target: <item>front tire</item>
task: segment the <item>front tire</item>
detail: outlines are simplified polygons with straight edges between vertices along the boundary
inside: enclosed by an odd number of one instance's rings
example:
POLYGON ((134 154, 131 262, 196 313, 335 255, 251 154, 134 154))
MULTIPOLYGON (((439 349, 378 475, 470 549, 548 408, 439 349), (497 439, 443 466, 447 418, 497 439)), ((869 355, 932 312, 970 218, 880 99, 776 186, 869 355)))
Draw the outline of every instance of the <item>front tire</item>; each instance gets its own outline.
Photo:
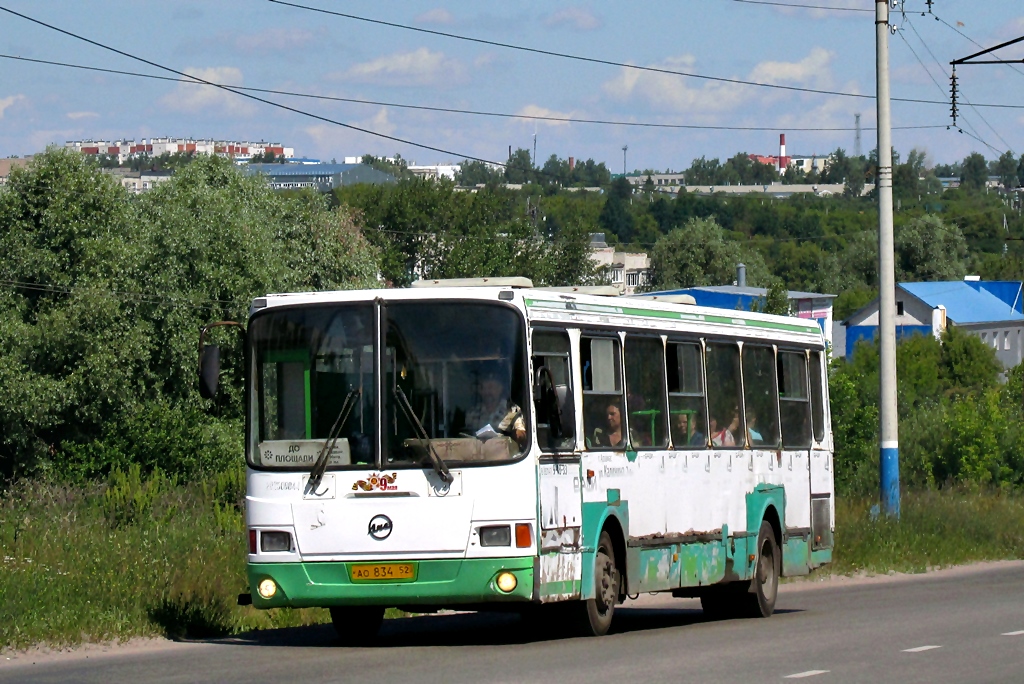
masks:
POLYGON ((368 645, 373 642, 379 631, 384 619, 385 608, 380 606, 343 606, 341 607, 330 607, 330 613, 333 626, 343 645, 368 645))
POLYGON ((579 629, 584 636, 603 636, 609 631, 613 618, 616 605, 619 601, 621 582, 621 574, 616 565, 611 537, 607 531, 603 531, 600 535, 595 559, 594 578, 594 598, 586 600, 579 608, 579 629))
POLYGON ((772 527, 767 521, 763 521, 758 534, 756 564, 748 592, 741 596, 741 610, 746 617, 770 617, 775 609, 781 565, 781 556, 778 544, 772 527))

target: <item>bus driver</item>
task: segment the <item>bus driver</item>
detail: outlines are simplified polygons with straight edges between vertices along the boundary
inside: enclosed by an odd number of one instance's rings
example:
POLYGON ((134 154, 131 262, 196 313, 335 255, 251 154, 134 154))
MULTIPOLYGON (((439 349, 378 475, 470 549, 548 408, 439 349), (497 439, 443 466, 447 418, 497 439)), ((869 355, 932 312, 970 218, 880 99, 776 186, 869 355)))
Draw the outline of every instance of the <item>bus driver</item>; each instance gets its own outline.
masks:
POLYGON ((526 436, 525 422, 520 407, 508 399, 509 394, 500 376, 495 372, 489 372, 481 379, 479 387, 480 402, 466 413, 466 428, 477 433, 489 427, 496 432, 513 437, 521 447, 525 444, 526 436))

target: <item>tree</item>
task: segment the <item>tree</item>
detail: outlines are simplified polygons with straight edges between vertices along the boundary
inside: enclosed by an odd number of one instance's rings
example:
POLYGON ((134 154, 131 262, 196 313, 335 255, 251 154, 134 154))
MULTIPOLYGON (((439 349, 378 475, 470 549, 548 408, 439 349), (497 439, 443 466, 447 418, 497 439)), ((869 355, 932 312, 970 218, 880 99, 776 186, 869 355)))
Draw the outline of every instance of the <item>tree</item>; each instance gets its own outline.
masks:
POLYGON ((614 235, 623 243, 632 242, 634 218, 629 209, 629 204, 634 186, 624 177, 614 179, 609 189, 607 198, 598 220, 599 224, 606 232, 614 235))
POLYGON ((920 178, 923 173, 926 161, 925 153, 915 148, 911 150, 905 163, 894 163, 893 188, 894 196, 906 199, 915 197, 921 192, 920 178))
POLYGON ((770 314, 786 316, 790 315, 791 311, 791 307, 787 288, 784 282, 778 278, 772 277, 766 289, 765 298, 756 300, 752 303, 751 310, 770 314))
POLYGON ((390 160, 383 157, 377 157, 368 154, 363 156, 360 161, 364 164, 384 173, 391 174, 395 179, 410 178, 414 176, 408 169, 408 162, 398 153, 396 153, 390 160))
POLYGON ((271 150, 268 149, 260 153, 251 156, 249 163, 265 163, 269 164, 274 163, 285 163, 285 159, 283 155, 279 157, 271 150))
POLYGON ((963 234, 955 224, 948 224, 936 216, 926 215, 897 228, 895 235, 896 268, 898 280, 938 281, 947 280, 961 280, 968 270, 968 250, 963 234))
POLYGON ((983 155, 975 152, 969 155, 963 160, 960 178, 962 188, 968 191, 976 192, 984 189, 988 179, 988 169, 986 161, 983 155))
POLYGON ((735 277, 736 264, 743 262, 747 267, 747 280, 752 286, 767 281, 768 272, 763 259, 759 253, 737 242, 726 240, 721 226, 713 219, 690 219, 683 227, 675 229, 657 241, 650 253, 651 267, 647 289, 651 291, 707 285, 719 285, 732 283, 735 277))
POLYGON ((1017 177, 1017 160, 1012 151, 1007 151, 996 160, 994 171, 1004 188, 1008 190, 1019 185, 1017 177))
POLYGON ((261 177, 247 176, 228 160, 204 155, 150 192, 135 197, 79 154, 54 148, 36 157, 27 169, 14 171, 0 195, 0 278, 23 286, 0 291, 0 457, 0 473, 9 477, 47 469, 72 477, 89 476, 131 461, 181 474, 223 467, 237 458, 244 412, 242 389, 243 353, 237 337, 224 336, 224 390, 214 403, 200 401, 195 384, 196 330, 209 320, 245 320, 250 299, 266 292, 367 286, 376 283, 376 253, 361 236, 349 210, 331 210, 324 197, 310 193, 290 200, 272 191, 261 177))
POLYGON ((512 154, 509 158, 505 170, 505 178, 506 182, 516 184, 523 184, 534 182, 536 174, 536 170, 533 164, 529 150, 518 148, 512 154))
POLYGON ((484 184, 493 184, 503 182, 504 176, 502 169, 481 161, 472 160, 463 160, 460 165, 460 169, 456 176, 456 181, 458 185, 465 186, 472 186, 484 184))

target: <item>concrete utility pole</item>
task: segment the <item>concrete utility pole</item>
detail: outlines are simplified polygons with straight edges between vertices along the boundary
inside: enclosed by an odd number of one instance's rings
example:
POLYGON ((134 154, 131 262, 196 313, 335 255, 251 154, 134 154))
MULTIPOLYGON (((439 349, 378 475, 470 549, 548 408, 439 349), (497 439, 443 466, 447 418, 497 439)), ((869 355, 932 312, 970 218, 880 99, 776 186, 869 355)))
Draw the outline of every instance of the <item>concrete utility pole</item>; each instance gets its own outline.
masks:
POLYGON ((888 44, 890 31, 889 22, 889 0, 876 0, 876 82, 878 171, 877 175, 879 211, 879 315, 880 365, 880 499, 882 511, 889 516, 899 517, 900 510, 895 321, 896 314, 894 260, 891 124, 888 44))

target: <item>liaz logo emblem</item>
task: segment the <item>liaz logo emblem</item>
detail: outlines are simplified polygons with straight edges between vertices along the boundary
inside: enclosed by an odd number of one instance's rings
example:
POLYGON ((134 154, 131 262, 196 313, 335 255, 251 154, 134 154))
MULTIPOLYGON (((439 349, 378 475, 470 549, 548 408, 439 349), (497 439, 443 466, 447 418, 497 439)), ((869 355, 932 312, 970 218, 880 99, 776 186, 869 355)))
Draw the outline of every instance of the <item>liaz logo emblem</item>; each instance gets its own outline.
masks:
POLYGON ((375 491, 395 491, 398 489, 395 483, 397 476, 397 472, 389 474, 371 474, 364 480, 358 480, 352 486, 352 491, 358 491, 360 490, 368 492, 375 491))
POLYGON ((391 519, 385 515, 380 514, 375 516, 369 521, 368 530, 368 534, 374 539, 379 541, 388 538, 392 532, 393 526, 391 519))

